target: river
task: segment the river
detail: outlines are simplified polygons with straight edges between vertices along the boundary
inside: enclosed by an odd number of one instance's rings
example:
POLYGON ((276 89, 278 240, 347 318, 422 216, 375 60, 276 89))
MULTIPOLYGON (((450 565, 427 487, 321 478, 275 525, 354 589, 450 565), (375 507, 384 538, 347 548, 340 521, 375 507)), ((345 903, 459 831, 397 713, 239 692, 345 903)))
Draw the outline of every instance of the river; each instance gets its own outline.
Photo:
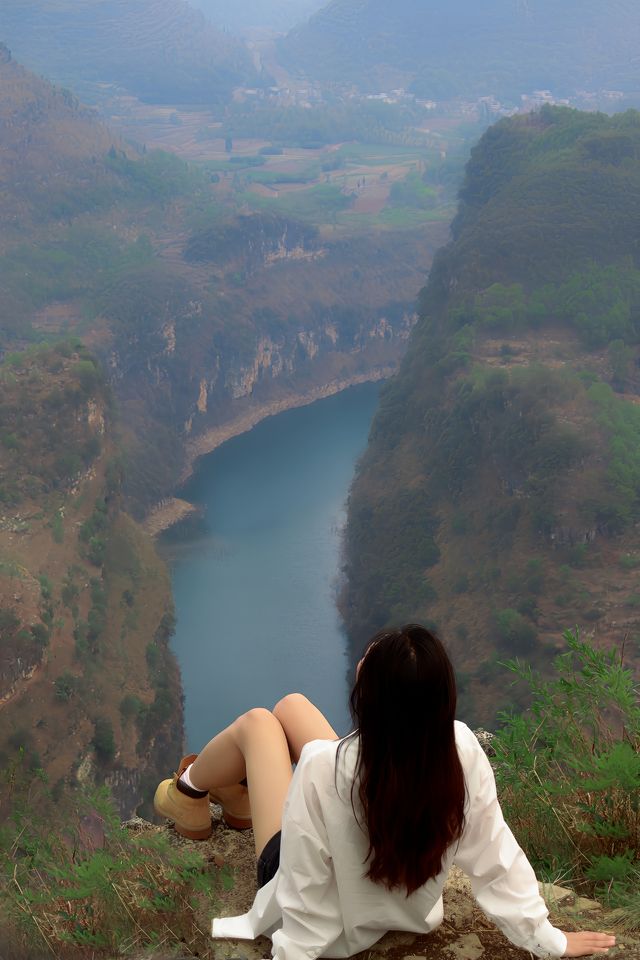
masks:
POLYGON ((271 417, 202 458, 181 495, 204 509, 204 530, 187 541, 170 548, 169 559, 178 621, 173 646, 182 670, 188 750, 197 751, 218 730, 251 706, 272 706, 285 692, 302 691, 321 707, 340 734, 349 730, 346 638, 335 603, 340 570, 340 545, 347 496, 357 459, 365 446, 380 387, 367 383, 318 402, 271 417))

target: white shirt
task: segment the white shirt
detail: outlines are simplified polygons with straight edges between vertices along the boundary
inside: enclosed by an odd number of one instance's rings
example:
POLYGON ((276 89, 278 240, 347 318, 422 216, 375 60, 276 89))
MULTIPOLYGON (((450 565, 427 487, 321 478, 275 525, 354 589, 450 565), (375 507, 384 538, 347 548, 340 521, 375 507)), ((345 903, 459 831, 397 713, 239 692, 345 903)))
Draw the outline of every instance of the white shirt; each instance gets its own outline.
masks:
POLYGON ((481 908, 513 943, 541 957, 561 957, 568 946, 563 932, 552 926, 532 868, 506 824, 497 799, 493 769, 473 733, 464 723, 455 722, 455 739, 466 782, 465 821, 462 837, 446 852, 442 872, 408 897, 403 890, 391 890, 366 878, 364 863, 368 848, 367 837, 352 812, 350 795, 357 753, 357 740, 349 740, 341 750, 336 789, 336 741, 313 741, 305 746, 293 777, 283 813, 280 867, 273 879, 258 891, 251 910, 243 916, 213 920, 212 936, 218 938, 253 939, 262 934, 272 936, 274 960, 315 960, 319 957, 346 958, 367 949, 391 929, 425 934, 440 924, 443 918, 442 890, 450 866, 455 863, 469 876, 474 894, 481 908))

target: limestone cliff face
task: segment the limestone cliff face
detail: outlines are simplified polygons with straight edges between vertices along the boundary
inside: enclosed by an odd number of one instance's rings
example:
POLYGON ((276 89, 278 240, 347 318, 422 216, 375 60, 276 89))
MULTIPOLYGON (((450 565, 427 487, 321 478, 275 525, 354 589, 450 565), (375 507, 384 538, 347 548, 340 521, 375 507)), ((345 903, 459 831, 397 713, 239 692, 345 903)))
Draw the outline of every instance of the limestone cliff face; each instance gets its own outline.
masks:
POLYGON ((313 260, 326 256, 327 246, 321 242, 317 228, 274 214, 245 214, 197 232, 190 237, 184 252, 185 259, 191 263, 208 263, 218 275, 223 276, 232 271, 241 271, 247 275, 284 260, 313 260))
POLYGON ((359 324, 351 336, 344 336, 332 322, 322 322, 315 328, 297 330, 286 336, 275 338, 267 336, 258 338, 253 356, 246 362, 230 364, 220 354, 215 357, 211 375, 200 379, 195 397, 185 424, 185 432, 189 435, 208 412, 211 398, 226 400, 232 406, 234 401, 261 393, 268 393, 284 384, 288 378, 295 377, 301 367, 307 367, 313 379, 315 365, 320 369, 331 359, 339 359, 344 366, 363 372, 369 361, 373 361, 371 373, 377 369, 374 357, 378 353, 382 362, 390 365, 398 360, 416 318, 413 313, 406 312, 397 318, 380 317, 359 324))
POLYGON ((185 248, 185 259, 191 264, 188 284, 168 267, 163 277, 156 272, 140 307, 131 306, 141 287, 125 292, 104 358, 129 435, 128 503, 138 516, 172 492, 184 470, 186 443, 191 449, 200 436, 274 403, 279 410, 354 382, 388 376, 401 360, 415 319, 414 299, 431 257, 430 243, 409 236, 391 248, 387 240, 371 238, 324 243, 313 228, 274 217, 245 217, 192 238, 185 248))

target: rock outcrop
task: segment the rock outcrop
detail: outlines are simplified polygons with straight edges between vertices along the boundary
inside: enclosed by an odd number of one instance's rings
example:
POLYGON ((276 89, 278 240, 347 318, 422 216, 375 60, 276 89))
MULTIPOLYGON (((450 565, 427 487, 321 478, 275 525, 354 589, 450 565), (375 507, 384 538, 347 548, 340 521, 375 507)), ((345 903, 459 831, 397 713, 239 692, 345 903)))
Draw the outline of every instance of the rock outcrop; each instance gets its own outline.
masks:
MULTIPOLYGON (((444 922, 438 929, 427 935, 391 931, 369 950, 359 956, 368 960, 521 960, 529 959, 532 955, 514 946, 480 910, 472 894, 469 881, 458 868, 452 868, 444 889, 444 922)), ((202 842, 184 840, 172 831, 172 838, 177 843, 205 850, 205 858, 213 869, 224 867, 232 876, 233 882, 220 887, 219 899, 210 912, 222 915, 233 915, 248 910, 255 895, 255 857, 252 833, 232 831, 222 820, 219 808, 214 807, 214 830, 210 840, 202 842)), ((541 884, 541 892, 549 908, 552 922, 564 929, 610 929, 612 919, 603 910, 598 902, 577 896, 571 889, 551 884, 541 884)), ((199 946, 200 955, 213 958, 241 958, 245 960, 258 960, 270 956, 271 942, 263 937, 253 941, 209 941, 199 946)), ((622 934, 618 936, 618 950, 624 950, 625 960, 640 960, 640 937, 622 934)), ((130 829, 151 833, 164 831, 170 827, 155 826, 138 818, 125 825, 130 829)), ((210 929, 210 916, 202 916, 200 924, 204 930, 210 929)), ((152 960, 165 960, 161 954, 153 956, 152 960)))

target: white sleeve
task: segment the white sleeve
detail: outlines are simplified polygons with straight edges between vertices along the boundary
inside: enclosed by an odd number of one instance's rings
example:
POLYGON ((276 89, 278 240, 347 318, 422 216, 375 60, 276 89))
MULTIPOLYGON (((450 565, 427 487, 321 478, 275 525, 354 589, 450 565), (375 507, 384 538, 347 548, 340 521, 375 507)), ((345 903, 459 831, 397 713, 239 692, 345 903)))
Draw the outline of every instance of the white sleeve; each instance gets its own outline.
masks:
POLYGON ((313 960, 322 955, 343 930, 336 883, 318 791, 318 787, 310 773, 311 765, 303 756, 295 772, 283 814, 281 853, 277 897, 282 913, 282 927, 273 934, 273 957, 277 960, 313 960))
POLYGON ((568 944, 563 933, 549 922, 547 908, 540 894, 534 871, 505 821, 497 797, 493 770, 483 750, 472 733, 473 744, 469 738, 469 751, 472 755, 463 763, 469 801, 463 833, 454 856, 454 861, 470 878, 474 895, 483 911, 515 945, 530 951, 538 957, 562 957, 568 944))

